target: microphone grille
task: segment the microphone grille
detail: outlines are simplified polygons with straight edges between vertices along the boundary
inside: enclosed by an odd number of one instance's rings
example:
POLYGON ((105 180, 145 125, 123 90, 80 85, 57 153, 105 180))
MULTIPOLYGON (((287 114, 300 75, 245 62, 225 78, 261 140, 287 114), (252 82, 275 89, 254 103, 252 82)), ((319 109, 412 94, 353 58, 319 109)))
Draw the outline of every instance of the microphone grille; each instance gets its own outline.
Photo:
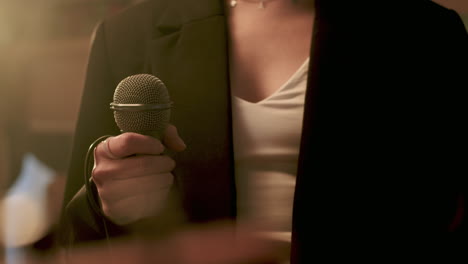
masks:
POLYGON ((170 101, 169 96, 167 89, 162 81, 158 78, 152 75, 148 74, 136 74, 128 77, 122 80, 118 85, 115 91, 113 99, 114 103, 121 104, 156 104, 167 103, 170 101))
MULTIPOLYGON (((170 103, 170 98, 166 87, 160 79, 150 74, 136 74, 128 77, 122 80, 118 85, 115 91, 113 99, 113 104, 165 104, 170 103)), ((142 134, 146 134, 161 138, 170 120, 170 109, 162 110, 146 110, 130 111, 114 110, 114 118, 117 125, 122 132, 134 132, 142 134)))

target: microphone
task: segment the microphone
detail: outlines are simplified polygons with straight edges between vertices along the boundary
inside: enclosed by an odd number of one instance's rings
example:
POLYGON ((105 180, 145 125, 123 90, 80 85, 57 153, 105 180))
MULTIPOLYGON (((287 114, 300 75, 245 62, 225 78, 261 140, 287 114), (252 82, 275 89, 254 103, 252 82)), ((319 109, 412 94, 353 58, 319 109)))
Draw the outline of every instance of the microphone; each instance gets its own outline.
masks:
MULTIPOLYGON (((110 104, 110 109, 113 110, 114 119, 121 132, 133 132, 154 137, 161 140, 170 121, 171 110, 173 103, 170 99, 168 91, 164 83, 158 78, 149 74, 137 74, 125 78, 118 84, 114 92, 113 100, 110 104)), ((146 237, 154 238, 163 236, 175 230, 176 224, 184 222, 184 216, 182 212, 179 197, 170 192, 167 202, 168 206, 163 209, 163 213, 157 217, 152 217, 140 220, 137 225, 132 226, 132 231, 146 237)), ((170 150, 166 149, 166 155, 170 155, 170 150)), ((92 167, 89 164, 87 171, 92 167)), ((96 200, 94 197, 90 200, 96 200)), ((106 233, 107 240, 109 238, 106 233)))
POLYGON ((170 99, 167 89, 163 82, 158 78, 149 74, 136 74, 128 77, 122 80, 117 86, 115 90, 112 103, 110 103, 110 107, 114 112, 114 119, 121 132, 132 132, 152 136, 158 139, 161 139, 170 120, 170 114, 173 103, 170 99))

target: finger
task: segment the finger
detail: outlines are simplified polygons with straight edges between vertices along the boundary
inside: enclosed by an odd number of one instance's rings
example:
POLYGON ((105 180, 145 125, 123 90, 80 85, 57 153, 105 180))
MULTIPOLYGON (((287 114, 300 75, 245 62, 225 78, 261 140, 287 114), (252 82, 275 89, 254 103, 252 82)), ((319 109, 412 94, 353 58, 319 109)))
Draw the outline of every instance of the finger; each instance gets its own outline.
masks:
POLYGON ((119 159, 133 155, 138 154, 159 155, 164 151, 164 147, 159 140, 152 137, 131 132, 127 132, 115 137, 111 137, 97 146, 96 155, 109 159, 119 159))
POLYGON ((114 159, 119 159, 119 157, 115 156, 112 152, 109 145, 110 145, 109 143, 112 137, 109 137, 101 143, 99 144, 102 144, 102 148, 104 153, 105 153, 107 158, 114 159))
POLYGON ((164 145, 170 149, 175 151, 178 152, 185 150, 186 146, 185 142, 181 139, 178 133, 177 128, 173 125, 169 124, 167 128, 166 129, 163 140, 164 145))
POLYGON ((157 190, 147 193, 139 193, 132 196, 123 198, 115 202, 102 202, 102 209, 105 215, 110 218, 113 222, 119 225, 125 225, 154 215, 161 211, 164 206, 170 190, 167 189, 163 190, 157 190))
POLYGON ((176 162, 170 157, 163 155, 141 155, 137 156, 134 156, 118 160, 111 160, 101 164, 93 169, 93 178, 100 182, 104 182, 113 180, 130 178, 171 172, 176 167, 176 162))
POLYGON ((172 171, 175 167, 176 163, 173 159, 168 156, 164 155, 140 155, 130 157, 120 160, 118 164, 116 164, 117 170, 120 173, 114 173, 113 179, 123 179, 154 174, 168 173, 172 171))
POLYGON ((134 196, 140 194, 162 191, 163 190, 168 189, 172 186, 174 179, 173 175, 170 173, 163 173, 165 174, 151 175, 134 178, 130 178, 121 180, 117 180, 109 182, 103 187, 98 189, 99 195, 102 201, 109 202, 116 202, 125 198, 134 196))

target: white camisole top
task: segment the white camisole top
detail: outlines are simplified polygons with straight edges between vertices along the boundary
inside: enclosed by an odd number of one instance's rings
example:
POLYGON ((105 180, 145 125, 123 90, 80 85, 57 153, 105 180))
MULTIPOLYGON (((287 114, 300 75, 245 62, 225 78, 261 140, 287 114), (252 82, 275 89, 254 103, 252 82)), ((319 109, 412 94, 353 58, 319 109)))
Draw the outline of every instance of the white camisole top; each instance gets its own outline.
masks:
POLYGON ((290 242, 291 238, 293 201, 301 136, 304 104, 309 59, 306 60, 287 82, 271 95, 255 104, 232 95, 233 134, 237 198, 238 220, 253 223, 260 232, 277 239, 290 242))

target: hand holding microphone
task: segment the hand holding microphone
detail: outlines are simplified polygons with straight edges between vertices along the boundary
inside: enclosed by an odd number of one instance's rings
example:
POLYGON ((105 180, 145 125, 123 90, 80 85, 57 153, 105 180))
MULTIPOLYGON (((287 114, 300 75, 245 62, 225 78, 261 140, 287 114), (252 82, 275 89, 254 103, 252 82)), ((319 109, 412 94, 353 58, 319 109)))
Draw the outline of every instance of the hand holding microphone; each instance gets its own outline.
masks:
POLYGON ((169 125, 166 131, 166 135, 163 141, 164 145, 158 139, 148 136, 130 132, 124 133, 118 136, 109 138, 100 144, 95 150, 95 166, 92 176, 97 188, 104 214, 115 223, 121 225, 128 224, 156 214, 163 207, 173 182, 173 176, 171 172, 175 166, 175 161, 163 153, 165 147, 175 151, 181 151, 185 149, 185 145, 178 135, 175 126, 169 125))
MULTIPOLYGON (((174 263, 273 263, 277 260, 283 260, 288 251, 285 245, 256 236, 249 228, 245 229, 231 223, 204 227, 192 226, 189 230, 173 232, 171 229, 176 222, 181 220, 177 214, 171 216, 172 211, 159 214, 167 203, 172 204, 169 193, 174 180, 172 172, 176 165, 174 160, 164 153, 167 149, 176 152, 183 151, 186 147, 175 126, 169 124, 170 108, 171 104, 164 86, 160 80, 150 75, 135 75, 125 79, 117 86, 111 106, 117 124, 123 133, 114 137, 110 137, 98 144, 103 137, 92 143, 90 150, 97 144, 94 150, 94 167, 92 171, 92 178, 96 185, 103 213, 116 224, 127 225, 134 234, 143 237, 157 237, 154 244, 148 240, 133 240, 129 243, 121 244, 113 244, 113 251, 100 247, 78 252, 67 253, 75 263, 91 263, 118 259, 119 263, 174 263)), ((91 171, 87 164, 87 171, 91 171)))
POLYGON ((116 224, 125 225, 157 214, 164 206, 169 194, 174 178, 171 172, 176 165, 174 160, 163 153, 166 148, 176 152, 184 151, 185 147, 183 140, 179 137, 176 127, 169 124, 171 104, 167 90, 162 82, 152 75, 142 74, 128 77, 117 86, 111 106, 117 124, 123 133, 118 136, 109 138, 99 144, 95 149, 95 164, 92 173, 92 178, 96 185, 104 214, 116 224))

